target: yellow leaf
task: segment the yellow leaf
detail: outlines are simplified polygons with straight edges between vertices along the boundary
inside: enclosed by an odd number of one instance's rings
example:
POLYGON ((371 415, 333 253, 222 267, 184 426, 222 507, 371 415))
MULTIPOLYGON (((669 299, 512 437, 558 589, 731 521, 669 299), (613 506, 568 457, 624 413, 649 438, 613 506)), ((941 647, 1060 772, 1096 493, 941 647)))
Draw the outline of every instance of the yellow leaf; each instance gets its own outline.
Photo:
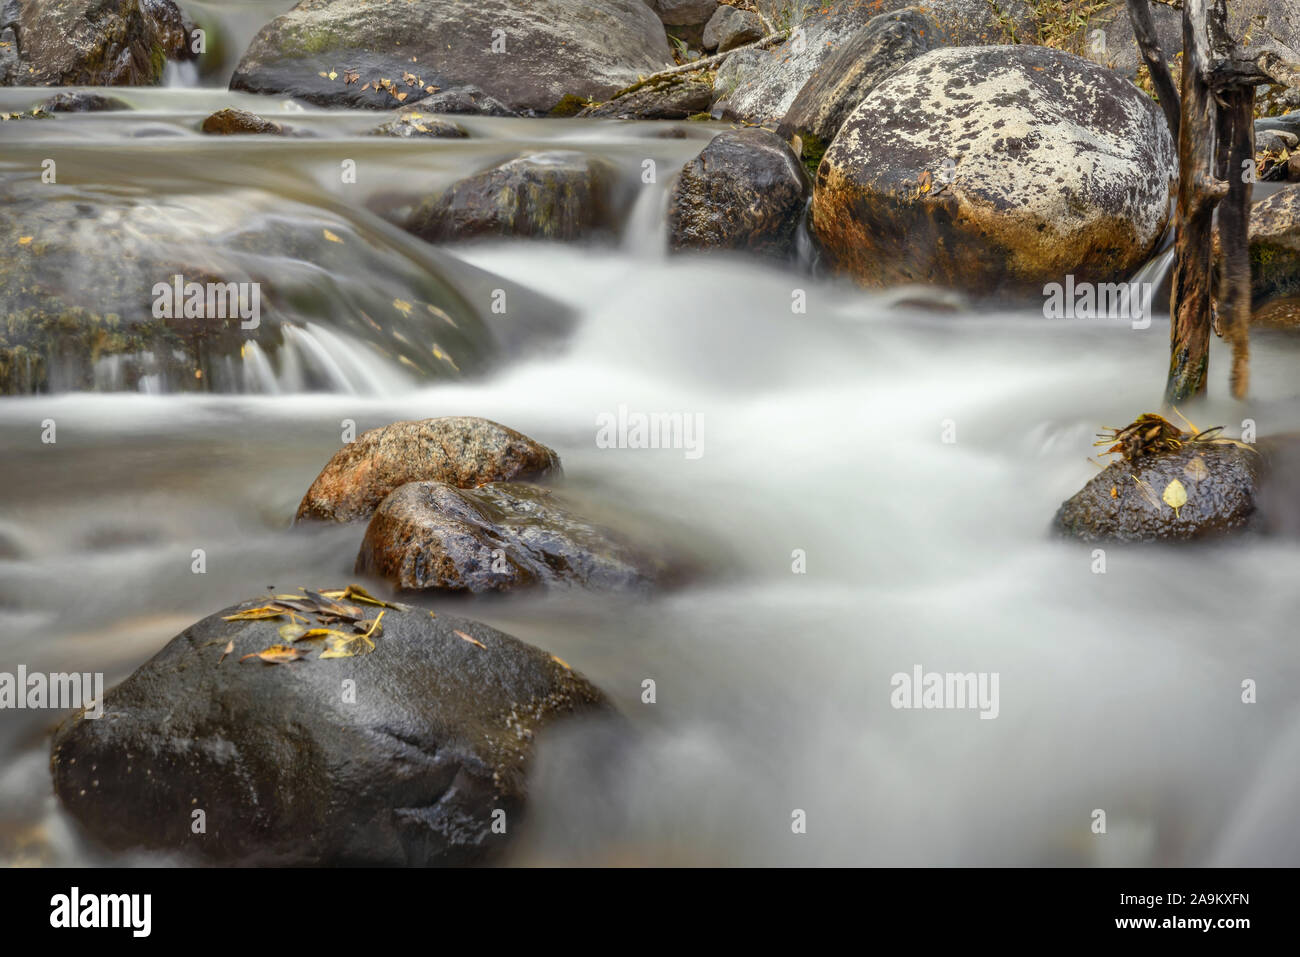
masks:
POLYGON ((553 661, 560 665, 567 670, 572 670, 570 665, 562 659, 552 654, 551 657, 553 661))
POLYGON ((306 653, 300 649, 291 646, 278 644, 268 647, 262 651, 243 656, 240 661, 244 661, 250 658, 257 658, 268 664, 284 664, 304 658, 306 653))
POLYGON ((272 619, 283 616, 287 613, 286 609, 268 605, 246 610, 227 616, 223 616, 223 620, 232 621, 272 619))
POLYGON ((337 243, 343 243, 342 239, 328 229, 323 229, 323 235, 326 240, 337 243))
POLYGON ((281 626, 277 632, 282 641, 295 641, 304 636, 306 629, 304 625, 294 623, 281 626))
POLYGON ((1178 479, 1174 479, 1168 485, 1162 494, 1162 500, 1174 510, 1177 517, 1181 507, 1185 505, 1188 499, 1186 489, 1178 479))
POLYGON ((34 236, 24 236, 18 238, 18 245, 23 246, 30 244, 33 240, 34 236))
POLYGON ((463 631, 455 630, 453 633, 458 637, 465 641, 481 648, 485 649, 485 645, 463 631))
POLYGON ((327 75, 330 80, 335 80, 338 76, 337 72, 331 70, 327 75))
POLYGON ((409 316, 412 309, 412 303, 399 299, 395 299, 393 302, 393 307, 404 315, 409 316))

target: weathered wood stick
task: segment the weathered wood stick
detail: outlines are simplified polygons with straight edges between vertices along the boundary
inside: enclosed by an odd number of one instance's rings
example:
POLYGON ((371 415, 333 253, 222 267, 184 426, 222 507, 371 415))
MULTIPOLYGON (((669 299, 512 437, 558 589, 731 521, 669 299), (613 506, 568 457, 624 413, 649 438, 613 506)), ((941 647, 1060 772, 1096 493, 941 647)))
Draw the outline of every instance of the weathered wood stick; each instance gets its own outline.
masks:
POLYGON ((1153 17, 1147 0, 1127 0, 1128 12, 1138 46, 1147 65, 1161 107, 1164 113, 1174 140, 1178 141, 1180 124, 1180 101, 1164 52, 1160 45, 1153 17))

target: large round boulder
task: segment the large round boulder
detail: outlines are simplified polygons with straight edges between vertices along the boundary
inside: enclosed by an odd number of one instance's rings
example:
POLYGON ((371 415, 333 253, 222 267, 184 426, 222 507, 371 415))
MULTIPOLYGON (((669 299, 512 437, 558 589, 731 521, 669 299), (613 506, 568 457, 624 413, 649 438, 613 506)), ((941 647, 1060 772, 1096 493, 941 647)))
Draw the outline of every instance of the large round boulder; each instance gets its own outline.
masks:
POLYGON ((269 618, 264 599, 242 603, 204 619, 177 636, 131 676, 105 694, 100 718, 83 711, 65 721, 53 737, 51 760, 54 788, 65 807, 94 839, 111 849, 146 848, 229 864, 385 866, 476 863, 490 858, 515 831, 526 799, 526 777, 537 734, 571 715, 610 713, 599 691, 559 659, 478 622, 398 606, 353 602, 347 593, 336 599, 299 597, 287 614, 269 618), (334 632, 317 641, 310 630, 334 632))
POLYGON ((665 576, 666 564, 639 549, 620 534, 581 515, 552 490, 516 483, 493 483, 469 490, 435 482, 417 482, 403 485, 387 497, 371 518, 356 561, 356 572, 384 577, 394 588, 408 590, 434 589, 447 592, 488 593, 537 586, 646 591, 665 576))
POLYGON ((1046 47, 1020 46, 937 49, 910 61, 874 89, 849 117, 817 168, 811 224, 831 266, 871 287, 920 282, 974 290, 990 298, 1042 297, 1044 286, 1071 273, 1077 283, 1125 280, 1148 258, 1166 228, 1176 166, 1174 146, 1162 113, 1152 100, 1127 81, 1087 60, 1046 47))
POLYGON ((512 110, 546 113, 568 94, 599 100, 672 62, 663 25, 643 0, 490 0, 452 3, 441 0, 378 0, 363 4, 348 0, 305 0, 260 30, 234 72, 231 89, 294 96, 324 105, 387 108, 413 104, 425 95, 472 84, 512 110))
POLYGON ((410 482, 433 481, 469 489, 491 482, 527 481, 559 475, 560 459, 553 450, 516 431, 486 419, 471 417, 445 417, 399 422, 365 432, 336 453, 314 481, 299 505, 296 519, 347 522, 367 519, 392 491, 410 482))
POLYGON ((682 170, 670 194, 668 215, 670 248, 676 251, 720 249, 752 252, 786 259, 795 252, 796 234, 807 203, 808 180, 791 148, 778 136, 761 128, 720 133, 682 170))
POLYGON ((193 59, 189 35, 190 25, 173 0, 29 0, 23 3, 5 2, 0 8, 0 85, 46 86, 69 85, 150 85, 160 83, 167 61, 193 59))

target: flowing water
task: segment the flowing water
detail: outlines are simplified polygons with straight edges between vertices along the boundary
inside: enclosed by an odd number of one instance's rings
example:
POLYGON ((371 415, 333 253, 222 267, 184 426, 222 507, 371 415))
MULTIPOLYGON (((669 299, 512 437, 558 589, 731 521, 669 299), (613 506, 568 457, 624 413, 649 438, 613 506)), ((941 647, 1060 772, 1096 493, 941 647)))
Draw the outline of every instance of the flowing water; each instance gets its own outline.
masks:
MULTIPOLYGON (((573 594, 443 603, 557 654, 608 692, 639 734, 614 755, 594 728, 543 742, 518 863, 1151 864, 1300 863, 1294 808, 1300 793, 1300 676, 1294 623, 1300 547, 1283 541, 1192 548, 1108 548, 1103 575, 1090 548, 1049 539, 1053 511, 1094 474, 1092 433, 1159 404, 1169 326, 973 310, 928 294, 868 294, 838 281, 752 262, 664 255, 664 185, 717 129, 710 125, 463 118, 473 139, 416 143, 362 138, 374 114, 305 110, 197 86, 117 91, 136 111, 7 123, 0 131, 0 174, 7 185, 39 191, 40 158, 55 155, 72 196, 133 187, 217 220, 325 216, 347 245, 380 251, 321 273, 328 295, 300 302, 279 348, 248 347, 207 394, 159 377, 97 367, 94 389, 0 400, 0 671, 102 671, 112 685, 197 618, 263 592, 350 582, 361 528, 291 529, 296 503, 353 421, 358 432, 399 419, 458 414, 488 416, 558 450, 570 489, 599 510, 661 517, 663 534, 709 569, 688 587, 645 599, 573 594), (630 196, 622 234, 593 248, 521 243, 432 250, 383 219, 413 196, 532 147, 587 150, 617 165, 630 196), (448 286, 487 324, 486 292, 506 282, 513 292, 502 324, 549 324, 546 338, 515 330, 510 358, 472 374, 427 375, 378 348, 331 303, 380 301, 448 286), (891 676, 924 670, 998 674, 999 716, 892 708, 891 676), (703 453, 597 447, 597 418, 620 409, 699 415, 703 453), (199 137, 200 118, 225 105, 244 105, 312 135, 280 140, 199 137), (358 183, 339 182, 341 160, 358 160, 358 183), (1242 704, 1243 680, 1258 682, 1259 703, 1242 704), (1107 835, 1091 833, 1094 808, 1107 811, 1107 835), (658 182, 642 183, 644 159, 657 160, 658 182), (791 833, 794 811, 806 812, 807 834, 791 833), (41 442, 47 419, 57 424, 57 442, 41 442)), ((0 858, 15 863, 101 863, 54 801, 46 762, 51 712, 8 711, 0 723, 0 858)), ((1190 414, 1235 436, 1250 417, 1262 436, 1300 427, 1300 350, 1290 337, 1256 335, 1249 404, 1217 399, 1190 414)), ((46 90, 0 90, 0 111, 31 107, 46 90)), ((1227 356, 1215 342, 1210 395, 1225 397, 1227 356)))

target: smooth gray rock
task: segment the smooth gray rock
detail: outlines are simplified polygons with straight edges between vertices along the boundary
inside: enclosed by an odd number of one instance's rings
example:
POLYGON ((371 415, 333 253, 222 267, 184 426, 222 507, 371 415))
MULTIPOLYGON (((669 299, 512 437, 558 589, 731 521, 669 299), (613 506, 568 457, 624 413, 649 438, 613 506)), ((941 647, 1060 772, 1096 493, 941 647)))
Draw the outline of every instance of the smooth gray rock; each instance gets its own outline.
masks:
POLYGON ((766 33, 759 17, 750 11, 728 6, 720 6, 705 26, 702 37, 703 49, 721 53, 761 39, 766 33))
POLYGON ((662 23, 642 0, 478 0, 473 3, 448 3, 441 0, 379 0, 362 5, 349 0, 306 0, 261 29, 244 55, 231 79, 231 89, 298 97, 328 106, 395 108, 397 94, 406 93, 408 107, 423 95, 472 84, 513 111, 549 112, 566 94, 599 100, 673 61, 662 23))

